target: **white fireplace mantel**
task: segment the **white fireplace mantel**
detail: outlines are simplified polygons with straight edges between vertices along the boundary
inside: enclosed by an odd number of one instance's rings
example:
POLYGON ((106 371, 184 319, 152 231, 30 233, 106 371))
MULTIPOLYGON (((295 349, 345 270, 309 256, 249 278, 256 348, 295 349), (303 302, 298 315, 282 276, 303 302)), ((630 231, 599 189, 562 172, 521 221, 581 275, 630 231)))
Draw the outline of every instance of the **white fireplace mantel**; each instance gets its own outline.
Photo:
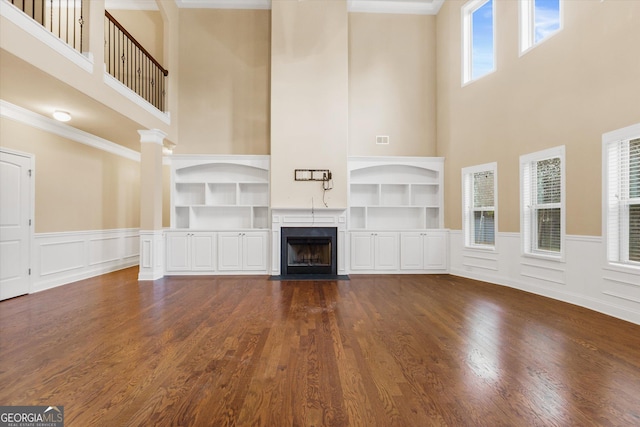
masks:
POLYGON ((280 268, 281 232, 282 227, 337 227, 337 249, 338 275, 346 275, 346 256, 348 252, 346 229, 346 217, 347 213, 346 209, 323 208, 319 209, 283 208, 274 208, 271 210, 272 218, 272 263, 271 274, 275 276, 281 274, 280 268))

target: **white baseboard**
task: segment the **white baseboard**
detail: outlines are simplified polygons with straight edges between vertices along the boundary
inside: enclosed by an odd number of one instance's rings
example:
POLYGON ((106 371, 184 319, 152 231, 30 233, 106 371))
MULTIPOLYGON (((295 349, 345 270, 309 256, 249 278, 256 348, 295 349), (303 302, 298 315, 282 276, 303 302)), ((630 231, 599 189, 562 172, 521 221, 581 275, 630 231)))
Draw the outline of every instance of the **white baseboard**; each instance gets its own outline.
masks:
POLYGON ((139 265, 139 229, 116 229, 114 230, 103 230, 53 233, 41 233, 35 234, 32 249, 32 269, 31 292, 37 292, 132 266, 139 265))
POLYGON ((619 271, 606 265, 604 255, 605 251, 603 239, 599 237, 587 236, 566 236, 565 260, 561 262, 544 260, 523 256, 520 249, 520 235, 516 233, 498 233, 496 237, 496 251, 476 251, 463 247, 463 232, 451 230, 450 235, 450 274, 510 287, 577 305, 634 323, 640 324, 640 272, 626 269, 619 271))

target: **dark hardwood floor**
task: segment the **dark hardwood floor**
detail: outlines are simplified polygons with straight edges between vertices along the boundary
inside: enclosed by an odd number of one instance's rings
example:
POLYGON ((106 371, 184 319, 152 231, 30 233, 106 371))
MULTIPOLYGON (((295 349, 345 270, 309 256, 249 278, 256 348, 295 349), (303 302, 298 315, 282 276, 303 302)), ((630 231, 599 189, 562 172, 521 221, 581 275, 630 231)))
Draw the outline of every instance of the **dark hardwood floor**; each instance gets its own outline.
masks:
POLYGON ((450 276, 352 276, 350 281, 271 282, 265 277, 178 277, 138 283, 136 267, 0 303, 0 405, 64 405, 66 426, 432 426, 640 426, 640 326, 571 305, 503 287, 450 276))

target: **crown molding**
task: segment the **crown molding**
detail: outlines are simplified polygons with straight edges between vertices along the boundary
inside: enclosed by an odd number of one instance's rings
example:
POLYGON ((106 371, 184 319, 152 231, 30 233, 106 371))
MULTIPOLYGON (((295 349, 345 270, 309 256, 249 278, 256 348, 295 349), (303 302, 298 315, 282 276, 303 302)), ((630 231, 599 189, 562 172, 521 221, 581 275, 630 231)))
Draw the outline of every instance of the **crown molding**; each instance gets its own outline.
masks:
POLYGON ((398 14, 437 15, 444 1, 445 0, 428 0, 424 1, 408 0, 401 1, 397 0, 348 0, 348 12, 355 12, 377 13, 398 14))
POLYGON ((179 8, 187 8, 230 9, 271 9, 271 0, 174 0, 179 8))
MULTIPOLYGON (((397 14, 411 14, 436 15, 445 0, 347 0, 348 12, 382 13, 397 14)), ((174 0, 179 8, 194 9, 259 9, 266 10, 271 9, 271 0, 174 0)), ((105 8, 109 10, 158 10, 156 0, 105 0, 105 8)))
POLYGON ((110 10, 159 10, 157 5, 156 0, 105 0, 105 9, 110 10))
POLYGON ((0 117, 7 118, 27 125, 91 147, 138 162, 140 161, 140 153, 115 143, 44 116, 8 102, 0 99, 0 117))

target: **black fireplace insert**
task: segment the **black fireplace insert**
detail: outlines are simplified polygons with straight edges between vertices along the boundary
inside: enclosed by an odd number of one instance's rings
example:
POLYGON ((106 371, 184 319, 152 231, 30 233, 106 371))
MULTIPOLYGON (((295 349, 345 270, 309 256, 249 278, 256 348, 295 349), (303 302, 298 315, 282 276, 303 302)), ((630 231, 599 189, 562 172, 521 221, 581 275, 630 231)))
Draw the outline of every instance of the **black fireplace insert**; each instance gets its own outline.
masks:
POLYGON ((281 232, 281 275, 286 277, 292 275, 337 275, 337 228, 333 227, 282 227, 281 232))

